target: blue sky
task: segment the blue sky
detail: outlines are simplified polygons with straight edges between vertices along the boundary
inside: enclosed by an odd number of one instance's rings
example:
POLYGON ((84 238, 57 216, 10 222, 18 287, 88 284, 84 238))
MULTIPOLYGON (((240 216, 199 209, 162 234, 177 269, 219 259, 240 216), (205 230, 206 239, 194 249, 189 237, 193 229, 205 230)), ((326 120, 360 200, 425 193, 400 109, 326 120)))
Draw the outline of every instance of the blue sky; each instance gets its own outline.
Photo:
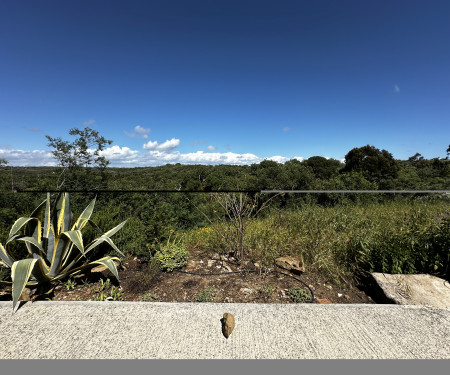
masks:
POLYGON ((425 1, 245 1, 131 1, 29 1, 0 1, 0 156, 9 160, 11 165, 48 165, 53 164, 45 135, 69 139, 69 128, 90 126, 115 143, 105 152, 114 166, 138 166, 174 163, 248 164, 270 158, 281 162, 295 157, 306 158, 316 155, 342 159, 350 149, 368 144, 387 150, 398 159, 406 159, 417 152, 428 158, 443 157, 450 141, 450 1, 425 1))

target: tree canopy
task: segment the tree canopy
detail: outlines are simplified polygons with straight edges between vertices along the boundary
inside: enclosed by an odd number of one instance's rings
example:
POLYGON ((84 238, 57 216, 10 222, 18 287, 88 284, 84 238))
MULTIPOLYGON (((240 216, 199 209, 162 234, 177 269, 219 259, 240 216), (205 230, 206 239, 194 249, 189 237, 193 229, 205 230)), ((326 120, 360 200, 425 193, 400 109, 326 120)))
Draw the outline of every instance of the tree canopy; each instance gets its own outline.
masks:
POLYGON ((87 189, 95 187, 97 182, 90 180, 91 167, 98 168, 101 172, 101 178, 103 182, 105 176, 103 172, 110 162, 104 157, 100 153, 105 147, 113 142, 99 135, 98 131, 86 127, 83 131, 75 127, 69 131, 69 134, 77 138, 72 142, 64 140, 60 137, 54 138, 46 134, 48 141, 48 146, 52 147, 55 149, 52 153, 59 163, 59 166, 63 167, 63 171, 58 182, 58 188, 65 186, 69 186, 74 189, 81 188, 87 189))
POLYGON ((349 151, 345 157, 345 167, 341 170, 344 172, 364 172, 369 180, 378 182, 384 179, 393 179, 397 178, 399 170, 399 166, 397 162, 393 157, 392 154, 385 150, 380 150, 372 145, 366 145, 366 146, 355 148, 349 151))

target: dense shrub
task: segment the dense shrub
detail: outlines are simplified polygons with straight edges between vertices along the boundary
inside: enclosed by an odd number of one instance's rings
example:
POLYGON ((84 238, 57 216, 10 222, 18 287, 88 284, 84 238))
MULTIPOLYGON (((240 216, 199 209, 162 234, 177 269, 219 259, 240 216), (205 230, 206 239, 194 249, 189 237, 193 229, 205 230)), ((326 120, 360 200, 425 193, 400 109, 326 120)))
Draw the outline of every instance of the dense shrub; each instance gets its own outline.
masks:
POLYGON ((173 241, 170 241, 170 236, 166 243, 160 246, 160 249, 156 253, 154 257, 157 262, 162 270, 168 271, 172 271, 177 268, 180 268, 186 265, 189 257, 189 253, 183 243, 175 238, 173 241))

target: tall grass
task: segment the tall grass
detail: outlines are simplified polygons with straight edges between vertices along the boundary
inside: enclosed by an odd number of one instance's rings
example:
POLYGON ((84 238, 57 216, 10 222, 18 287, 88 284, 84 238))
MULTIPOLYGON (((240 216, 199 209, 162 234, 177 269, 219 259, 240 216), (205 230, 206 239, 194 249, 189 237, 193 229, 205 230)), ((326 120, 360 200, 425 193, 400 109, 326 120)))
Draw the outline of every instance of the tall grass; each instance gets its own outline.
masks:
MULTIPOLYGON (((327 207, 311 204, 305 205, 295 210, 274 210, 264 218, 248 220, 244 240, 245 252, 248 258, 261 262, 265 266, 272 266, 275 258, 284 255, 302 255, 308 268, 327 276, 337 282, 347 281, 354 276, 361 276, 370 272, 403 273, 448 273, 448 267, 450 244, 450 203, 448 199, 405 200, 381 203, 349 204, 327 207)), ((227 249, 227 245, 214 229, 208 228, 188 232, 186 245, 216 252, 227 249)), ((226 225, 222 222, 217 224, 222 232, 226 229, 226 225)))

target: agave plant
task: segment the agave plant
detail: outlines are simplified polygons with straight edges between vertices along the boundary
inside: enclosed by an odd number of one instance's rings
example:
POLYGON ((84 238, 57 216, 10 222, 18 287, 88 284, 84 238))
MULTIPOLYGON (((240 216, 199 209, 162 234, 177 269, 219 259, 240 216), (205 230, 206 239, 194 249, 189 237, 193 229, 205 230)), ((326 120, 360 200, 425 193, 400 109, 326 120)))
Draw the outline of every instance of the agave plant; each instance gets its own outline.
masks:
POLYGON ((56 200, 52 211, 51 209, 50 194, 33 212, 29 217, 21 217, 14 223, 4 247, 0 242, 0 257, 4 264, 11 268, 11 277, 13 304, 14 309, 23 290, 26 286, 32 288, 44 285, 53 285, 59 280, 100 264, 105 265, 118 280, 118 273, 114 261, 119 261, 119 258, 108 256, 86 263, 86 255, 101 243, 106 242, 119 253, 123 254, 110 238, 124 226, 125 221, 98 237, 88 244, 84 245, 81 231, 89 223, 100 233, 102 233, 96 224, 90 220, 95 204, 95 197, 73 224, 68 193, 61 193, 56 200), (14 241, 24 241, 29 254, 26 259, 16 260, 7 249, 8 244, 14 241))

